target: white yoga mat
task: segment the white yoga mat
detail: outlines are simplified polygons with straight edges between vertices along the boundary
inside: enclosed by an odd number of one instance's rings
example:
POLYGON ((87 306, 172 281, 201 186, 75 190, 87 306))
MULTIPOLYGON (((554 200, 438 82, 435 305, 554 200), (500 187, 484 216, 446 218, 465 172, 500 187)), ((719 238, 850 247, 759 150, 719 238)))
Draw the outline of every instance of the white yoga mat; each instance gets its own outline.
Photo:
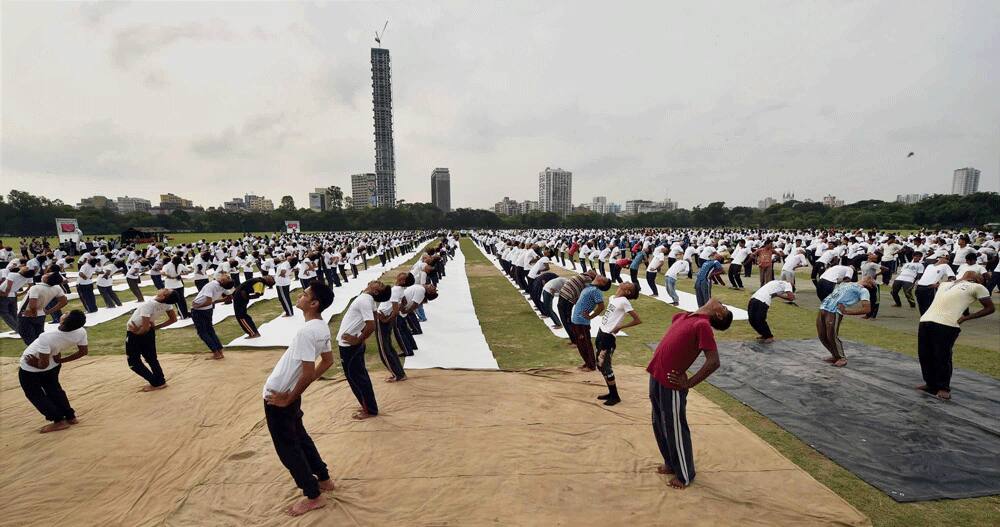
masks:
MULTIPOLYGON (((479 244, 475 244, 482 254, 500 271, 500 275, 508 281, 526 301, 536 315, 539 315, 539 319, 556 337, 568 339, 568 334, 564 328, 555 329, 549 323, 550 319, 546 318, 541 318, 541 313, 530 299, 530 295, 522 293, 518 286, 504 271, 497 258, 487 253, 479 244)), ((600 324, 596 323, 591 323, 590 330, 591 337, 596 337, 599 331, 600 324)), ((557 307, 558 297, 553 297, 550 307, 553 313, 557 313, 557 307)), ((619 331, 616 336, 623 337, 628 336, 625 331, 619 331)))
MULTIPOLYGON (((667 293, 665 287, 661 287, 659 283, 657 284, 658 296, 654 296, 651 290, 645 280, 640 278, 639 282, 640 292, 642 295, 659 300, 673 307, 690 312, 694 312, 699 308, 696 295, 681 290, 677 290, 679 306, 672 306, 673 299, 667 293)), ((733 313, 733 320, 748 320, 748 312, 744 309, 738 308, 731 305, 725 304, 728 309, 733 313)), ((573 267, 563 266, 556 259, 552 259, 552 263, 566 269, 581 272, 581 268, 577 262, 572 262, 573 267)), ((625 282, 631 282, 631 278, 626 268, 622 268, 621 279, 625 282)))
POLYGON ((418 347, 414 356, 405 357, 404 369, 449 368, 478 369, 500 369, 485 338, 474 309, 468 277, 465 266, 466 258, 460 249, 456 249, 454 258, 448 262, 445 275, 438 285, 439 297, 424 306, 428 320, 421 323, 423 334, 414 336, 418 347))
MULTIPOLYGON (((430 241, 424 241, 415 250, 388 261, 386 265, 376 264, 371 266, 366 270, 359 270, 358 277, 352 279, 338 288, 333 288, 335 295, 333 303, 322 314, 323 320, 328 321, 338 314, 344 311, 354 297, 361 293, 370 281, 379 279, 384 272, 406 262, 421 250, 430 241)), ((297 308, 293 307, 293 316, 289 317, 279 316, 274 319, 259 326, 258 330, 261 336, 257 338, 250 339, 243 335, 226 344, 226 347, 284 347, 289 345, 296 332, 305 324, 304 314, 297 308)), ((297 280, 293 285, 301 287, 297 280)), ((273 299, 278 295, 275 289, 273 299)), ((293 305, 296 298, 292 298, 293 305)))

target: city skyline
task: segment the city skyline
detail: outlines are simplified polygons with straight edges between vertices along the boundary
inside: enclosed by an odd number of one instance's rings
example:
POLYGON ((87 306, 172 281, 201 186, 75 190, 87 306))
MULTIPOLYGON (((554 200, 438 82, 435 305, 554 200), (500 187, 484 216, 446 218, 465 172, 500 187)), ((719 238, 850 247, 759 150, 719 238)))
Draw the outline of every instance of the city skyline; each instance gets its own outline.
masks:
POLYGON ((600 194, 619 204, 631 199, 658 199, 664 188, 684 209, 715 201, 752 206, 760 199, 789 190, 818 201, 827 193, 849 202, 874 198, 892 202, 898 194, 949 194, 951 172, 965 165, 981 169, 980 191, 1000 191, 1000 103, 991 91, 1000 79, 1000 44, 988 37, 1000 21, 1000 6, 991 2, 967 2, 959 9, 907 4, 728 7, 721 15, 710 5, 663 4, 627 5, 611 14, 596 4, 514 2, 491 6, 415 2, 408 4, 103 4, 7 3, 3 5, 2 193, 17 188, 74 204, 84 195, 118 193, 149 198, 168 187, 204 206, 217 206, 234 193, 234 179, 275 201, 288 194, 301 204, 314 187, 351 187, 350 174, 372 171, 372 30, 393 19, 382 45, 392 51, 392 95, 396 197, 407 202, 426 201, 426 174, 440 163, 468 177, 452 194, 452 207, 490 208, 503 195, 530 200, 540 167, 561 165, 574 173, 574 205, 600 194), (887 17, 895 19, 892 39, 874 28, 887 17))

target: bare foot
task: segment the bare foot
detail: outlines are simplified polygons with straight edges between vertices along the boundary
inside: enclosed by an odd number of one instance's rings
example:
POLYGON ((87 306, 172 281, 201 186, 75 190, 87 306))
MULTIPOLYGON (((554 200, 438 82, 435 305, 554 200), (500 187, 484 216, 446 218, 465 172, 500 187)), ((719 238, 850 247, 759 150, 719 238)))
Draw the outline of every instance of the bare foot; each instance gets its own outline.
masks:
POLYGON ((836 359, 832 358, 833 357, 830 357, 822 359, 824 362, 831 363, 831 364, 835 362, 836 359))
POLYGON ((928 391, 928 386, 925 384, 921 385, 920 385, 915 388, 917 390, 924 391, 928 391))
POLYGON ((674 477, 668 482, 669 486, 676 489, 683 490, 686 488, 686 485, 682 482, 676 477, 674 477))
POLYGON ((558 325, 551 325, 552 329, 562 329, 563 327, 564 326, 558 325))
POLYGON ((212 356, 210 357, 206 357, 205 361, 206 360, 219 360, 224 359, 224 354, 220 351, 214 351, 216 352, 212 352, 212 356))
POLYGON ((150 392, 160 390, 167 388, 167 384, 162 384, 164 385, 156 386, 148 385, 143 387, 140 391, 143 392, 150 392))
POLYGON ((76 417, 69 419, 65 420, 71 425, 75 425, 79 423, 79 421, 76 417))
POLYGON ((68 429, 71 425, 66 421, 57 421, 44 426, 38 431, 41 433, 46 433, 58 431, 68 429))
POLYGON ((386 377, 385 382, 390 383, 400 382, 404 381, 408 378, 407 377, 397 378, 395 376, 391 376, 387 378, 386 377))
POLYGON ((287 509, 286 508, 286 513, 291 516, 300 516, 310 511, 324 507, 327 503, 325 497, 320 496, 314 499, 308 499, 308 498, 298 501, 287 509))
POLYGON ((244 337, 247 339, 254 339, 259 338, 262 336, 259 334, 255 334, 257 335, 252 335, 244 337))
POLYGON ((835 362, 832 363, 833 366, 838 367, 842 367, 846 366, 848 362, 847 359, 840 359, 835 362))
POLYGON ((670 475, 674 474, 673 470, 668 467, 668 466, 664 464, 657 467, 657 473, 660 474, 666 475, 670 475))
POLYGON ((356 420, 362 420, 374 417, 376 416, 371 414, 365 410, 361 410, 356 412, 351 417, 356 420))
POLYGON ((323 481, 319 481, 319 487, 322 492, 330 492, 336 489, 335 485, 332 479, 330 479, 323 481))
POLYGON ((282 315, 282 318, 288 318, 294 316, 292 315, 282 315))
POLYGON ((761 339, 761 342, 764 343, 772 343, 776 340, 772 337, 771 338, 761 339))
POLYGON ((948 390, 940 390, 935 394, 939 399, 946 400, 950 400, 951 398, 951 392, 948 390))

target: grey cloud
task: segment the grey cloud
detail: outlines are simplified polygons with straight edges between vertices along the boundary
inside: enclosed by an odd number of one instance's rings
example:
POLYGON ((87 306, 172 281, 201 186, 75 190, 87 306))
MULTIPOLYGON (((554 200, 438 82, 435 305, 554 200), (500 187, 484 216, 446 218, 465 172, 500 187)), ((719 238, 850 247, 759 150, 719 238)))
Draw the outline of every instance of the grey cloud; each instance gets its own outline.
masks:
POLYGON ((138 164, 132 160, 132 146, 126 134, 109 121, 92 121, 78 128, 45 137, 23 137, 6 129, 2 144, 2 166, 16 171, 57 175, 84 175, 97 179, 109 179, 118 177, 138 168, 138 164))
POLYGON ((128 5, 131 2, 121 1, 100 1, 98 2, 86 2, 80 5, 80 12, 87 24, 92 27, 100 27, 105 19, 114 12, 128 5))
POLYGON ((255 157, 272 152, 276 149, 282 147, 288 140, 300 135, 290 126, 291 120, 284 114, 276 113, 274 114, 260 114, 249 117, 240 128, 229 127, 216 134, 197 139, 191 143, 191 150, 203 158, 216 159, 231 157, 255 157))
POLYGON ((123 69, 128 70, 144 59, 177 42, 185 40, 231 40, 234 36, 221 21, 216 20, 209 23, 195 23, 173 26, 155 26, 147 25, 133 26, 119 31, 115 33, 111 50, 112 59, 116 65, 123 69))

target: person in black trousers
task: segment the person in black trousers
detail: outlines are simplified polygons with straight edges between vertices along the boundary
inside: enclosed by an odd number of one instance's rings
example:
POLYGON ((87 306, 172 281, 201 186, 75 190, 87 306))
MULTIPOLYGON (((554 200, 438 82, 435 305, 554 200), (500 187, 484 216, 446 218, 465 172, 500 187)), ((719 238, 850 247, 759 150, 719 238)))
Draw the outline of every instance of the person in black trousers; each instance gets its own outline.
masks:
POLYGON ((231 301, 231 296, 226 291, 232 288, 233 282, 229 274, 223 274, 216 279, 211 281, 202 288, 192 304, 192 317, 198 335, 213 354, 212 359, 223 359, 222 345, 214 329, 213 320, 214 305, 217 303, 231 301))
POLYGON ((159 290, 153 299, 143 302, 133 313, 126 326, 125 350, 128 365, 132 371, 147 381, 149 385, 141 389, 145 392, 166 388, 166 381, 156 353, 156 331, 172 324, 178 320, 174 306, 177 302, 176 292, 170 289, 164 288, 159 290), (162 314, 166 314, 167 318, 164 322, 157 324, 155 319, 162 314))
POLYGON ((795 300, 795 296, 790 282, 779 280, 772 280, 756 291, 748 303, 748 316, 751 327, 759 334, 758 341, 769 343, 774 341, 774 337, 767 322, 767 317, 771 301, 775 296, 790 302, 795 300))
POLYGON ((265 420, 277 455, 305 496, 286 510, 289 515, 298 516, 327 505, 322 493, 336 490, 327 466, 304 427, 301 397, 305 390, 333 364, 330 329, 322 317, 322 312, 333 303, 333 293, 325 284, 315 283, 299 297, 296 306, 303 311, 306 322, 300 329, 266 381, 263 389, 265 420))
MULTIPOLYGON (((386 382, 397 382, 406 380, 406 374, 392 343, 393 334, 399 332, 396 328, 396 320, 398 316, 402 294, 401 287, 394 296, 390 290, 390 299, 379 304, 375 313, 376 321, 376 337, 380 358, 383 364, 392 375, 386 378, 386 382)), ((397 278, 397 284, 406 280, 402 272, 397 278)), ((404 273, 408 276, 413 276, 408 273, 404 273)))
POLYGON ((274 286, 274 278, 269 276, 254 278, 245 281, 237 287, 232 296, 234 311, 238 323, 249 339, 261 337, 255 322, 248 312, 249 301, 263 296, 263 287, 269 288, 274 286), (259 293, 257 290, 257 285, 261 285, 259 293))
POLYGON ((48 332, 28 346, 22 354, 18 375, 20 385, 26 398, 50 423, 39 430, 42 434, 66 429, 78 423, 73 409, 70 405, 65 392, 58 381, 62 363, 70 362, 88 354, 87 332, 83 327, 86 321, 86 315, 81 310, 73 310, 62 319, 57 330, 48 332), (75 346, 78 351, 66 357, 62 357, 61 352, 75 346))
POLYGON ((387 285, 378 281, 371 281, 363 292, 356 297, 343 316, 337 338, 343 371, 354 394, 361 407, 352 417, 359 420, 378 416, 378 407, 373 388, 364 359, 366 339, 376 330, 375 313, 378 303, 389 300, 391 293, 387 285))

